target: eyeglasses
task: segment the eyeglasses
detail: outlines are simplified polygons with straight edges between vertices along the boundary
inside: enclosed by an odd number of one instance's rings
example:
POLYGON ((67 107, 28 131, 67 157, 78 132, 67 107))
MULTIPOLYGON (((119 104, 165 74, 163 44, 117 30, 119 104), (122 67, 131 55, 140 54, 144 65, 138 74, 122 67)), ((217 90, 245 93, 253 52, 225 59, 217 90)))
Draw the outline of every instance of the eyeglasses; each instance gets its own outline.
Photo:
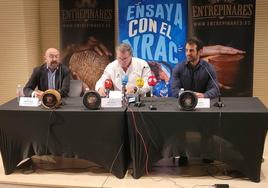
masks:
POLYGON ((117 56, 117 60, 121 62, 125 62, 129 60, 131 56, 132 55, 128 55, 130 56, 124 57, 117 56))
POLYGON ((50 53, 49 58, 53 59, 54 58, 59 58, 59 54, 53 55, 55 54, 51 54, 50 53))

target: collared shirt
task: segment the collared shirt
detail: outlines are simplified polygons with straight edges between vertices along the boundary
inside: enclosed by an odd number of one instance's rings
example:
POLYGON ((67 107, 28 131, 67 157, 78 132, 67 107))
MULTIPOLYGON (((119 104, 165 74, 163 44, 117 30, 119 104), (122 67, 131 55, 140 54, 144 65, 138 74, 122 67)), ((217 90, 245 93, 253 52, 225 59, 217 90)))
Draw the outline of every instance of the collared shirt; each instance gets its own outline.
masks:
POLYGON ((135 57, 132 57, 131 63, 126 72, 122 69, 121 65, 118 62, 118 60, 116 60, 107 65, 102 76, 101 77, 97 82, 95 86, 95 90, 98 91, 100 87, 104 87, 104 83, 106 79, 111 79, 113 83, 114 90, 117 91, 121 91, 122 89, 122 76, 127 74, 128 78, 128 82, 126 86, 126 88, 131 87, 135 87, 136 85, 136 78, 141 77, 142 77, 144 81, 144 85, 141 90, 142 90, 142 92, 146 93, 151 90, 148 84, 148 78, 151 74, 151 71, 149 66, 146 61, 143 60, 135 57))
POLYGON ((204 97, 207 98, 214 98, 218 96, 219 94, 219 88, 217 79, 216 72, 213 66, 207 62, 203 60, 199 60, 201 61, 193 68, 189 63, 185 62, 177 64, 175 68, 173 69, 172 80, 172 94, 174 97, 178 97, 178 92, 180 88, 184 88, 184 90, 190 90, 196 92, 204 93, 204 97), (212 76, 214 80, 211 79, 212 76))
POLYGON ((55 84, 55 78, 56 70, 58 69, 55 69, 52 73, 51 69, 47 68, 48 70, 48 89, 56 89, 55 84))

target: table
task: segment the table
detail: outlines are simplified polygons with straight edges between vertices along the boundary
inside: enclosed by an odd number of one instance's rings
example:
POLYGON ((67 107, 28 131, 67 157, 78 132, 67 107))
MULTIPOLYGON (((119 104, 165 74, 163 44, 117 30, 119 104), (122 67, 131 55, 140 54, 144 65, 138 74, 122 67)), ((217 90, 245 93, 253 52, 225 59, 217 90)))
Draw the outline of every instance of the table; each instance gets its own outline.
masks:
POLYGON ((44 155, 48 154, 59 155, 65 154, 70 155, 76 155, 80 158, 92 161, 100 165, 112 173, 119 178, 123 178, 127 170, 129 163, 129 150, 125 113, 126 108, 107 109, 103 109, 92 111, 85 109, 82 102, 82 98, 71 98, 63 99, 65 105, 53 111, 45 109, 42 107, 19 107, 15 99, 0 106, 0 118, 1 122, 0 129, 0 146, 5 172, 5 174, 9 174, 14 171, 19 162, 34 155, 44 155))
POLYGON ((259 182, 264 144, 268 126, 268 113, 267 109, 258 98, 221 98, 226 106, 222 108, 214 107, 203 109, 197 109, 194 111, 182 111, 178 106, 177 99, 173 98, 163 99, 157 99, 149 98, 144 100, 145 107, 135 107, 131 104, 127 111, 130 148, 131 158, 133 165, 133 174, 134 178, 139 178, 146 172, 146 166, 149 168, 159 160, 165 157, 170 157, 185 154, 189 157, 198 157, 210 159, 221 161, 229 165, 242 173, 251 180, 255 182, 259 182), (151 110, 147 107, 152 103, 158 110, 151 110), (148 161, 146 161, 148 155, 148 161))

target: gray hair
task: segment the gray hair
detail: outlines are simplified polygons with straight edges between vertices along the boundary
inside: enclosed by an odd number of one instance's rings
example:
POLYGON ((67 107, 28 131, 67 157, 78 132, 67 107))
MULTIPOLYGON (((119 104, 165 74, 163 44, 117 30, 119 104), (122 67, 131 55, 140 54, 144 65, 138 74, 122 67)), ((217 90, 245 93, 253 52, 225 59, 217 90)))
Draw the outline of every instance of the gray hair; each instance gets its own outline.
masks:
POLYGON ((126 43, 121 43, 118 47, 117 45, 116 51, 125 52, 129 52, 132 57, 133 51, 132 53, 132 49, 130 45, 126 43))

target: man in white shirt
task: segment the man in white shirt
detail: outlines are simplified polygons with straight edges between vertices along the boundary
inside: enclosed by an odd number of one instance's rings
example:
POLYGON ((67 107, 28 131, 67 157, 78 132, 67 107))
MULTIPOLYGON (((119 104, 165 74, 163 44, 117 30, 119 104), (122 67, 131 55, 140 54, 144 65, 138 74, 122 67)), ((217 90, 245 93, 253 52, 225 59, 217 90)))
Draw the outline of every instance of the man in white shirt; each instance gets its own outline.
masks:
POLYGON ((105 88, 104 83, 106 79, 111 79, 113 83, 113 89, 117 91, 122 91, 122 78, 124 75, 128 76, 128 81, 126 87, 126 93, 129 94, 134 93, 136 89, 137 90, 136 84, 136 80, 139 76, 140 77, 144 80, 144 86, 140 89, 139 93, 146 93, 151 90, 147 82, 148 81, 148 77, 151 75, 151 71, 149 66, 146 61, 143 60, 132 56, 132 50, 130 45, 125 43, 122 43, 117 47, 116 52, 117 59, 107 65, 102 76, 101 77, 97 82, 95 86, 95 90, 98 91, 101 96, 106 96, 105 88))

